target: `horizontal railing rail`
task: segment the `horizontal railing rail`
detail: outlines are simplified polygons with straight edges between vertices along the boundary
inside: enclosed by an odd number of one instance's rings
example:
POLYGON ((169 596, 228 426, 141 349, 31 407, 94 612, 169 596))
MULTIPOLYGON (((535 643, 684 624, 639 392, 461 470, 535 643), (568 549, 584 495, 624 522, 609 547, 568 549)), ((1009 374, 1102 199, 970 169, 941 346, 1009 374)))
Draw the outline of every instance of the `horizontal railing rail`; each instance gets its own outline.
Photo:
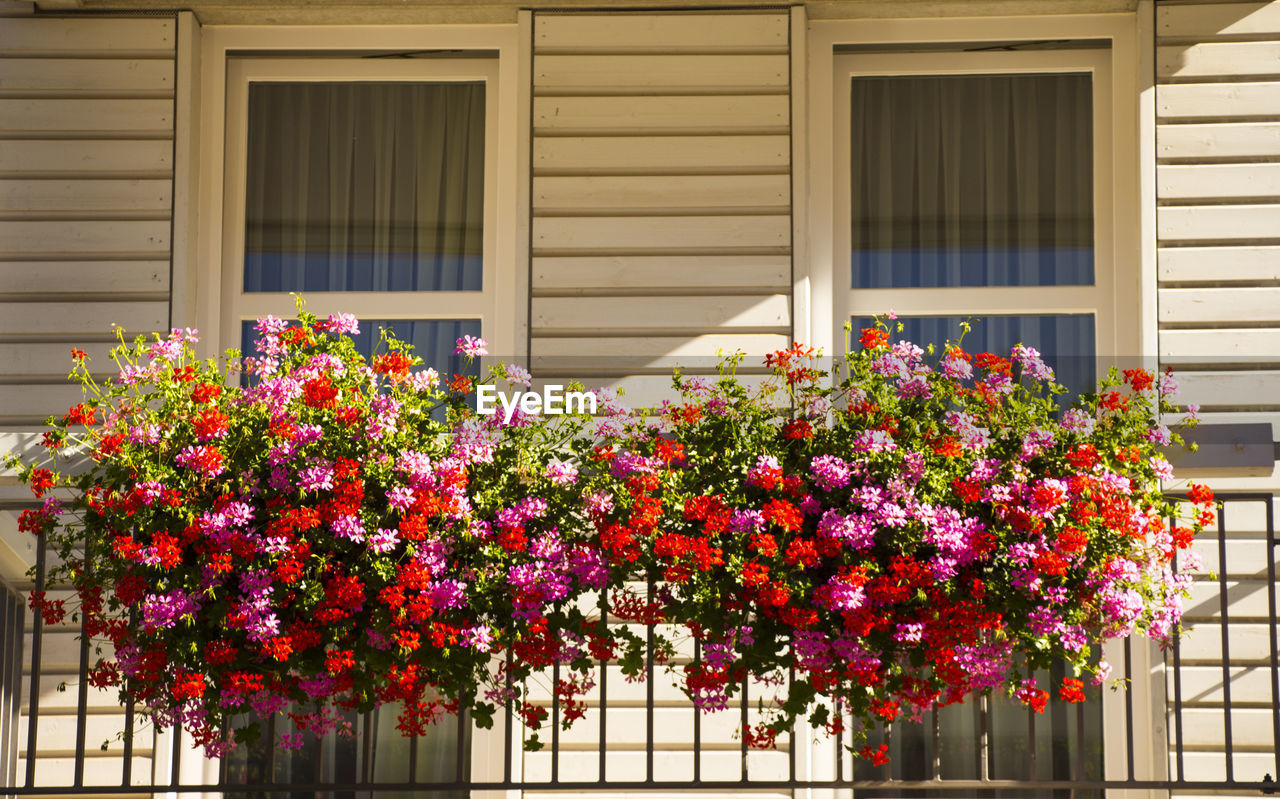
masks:
MULTIPOLYGON (((1057 755, 1051 780, 1035 769, 1036 722, 1028 709, 1029 768, 1026 779, 1005 779, 1008 769, 999 767, 991 739, 989 701, 978 702, 973 766, 967 776, 950 776, 939 766, 942 737, 936 709, 920 734, 916 771, 910 779, 872 779, 855 772, 837 738, 835 755, 823 775, 804 774, 797 762, 798 733, 787 744, 786 766, 766 771, 753 767, 746 744, 714 750, 740 759, 740 779, 709 779, 703 764, 706 742, 701 714, 692 712, 686 755, 692 757, 692 778, 676 778, 659 770, 656 728, 655 665, 650 659, 644 696, 644 749, 639 750, 633 736, 628 751, 643 751, 643 778, 608 779, 611 744, 606 663, 600 662, 598 696, 591 702, 599 717, 598 739, 589 750, 577 746, 575 757, 594 750, 597 779, 576 779, 561 766, 566 752, 557 726, 562 708, 552 693, 548 773, 546 779, 521 776, 519 728, 512 706, 506 708, 500 779, 472 778, 463 743, 471 732, 469 720, 458 719, 452 777, 433 780, 379 780, 371 772, 374 724, 366 713, 362 737, 352 748, 361 765, 345 764, 337 777, 323 781, 317 757, 314 776, 273 782, 275 751, 263 751, 265 779, 231 780, 224 761, 219 782, 180 779, 184 746, 145 747, 153 761, 149 775, 134 771, 135 736, 125 735, 119 781, 105 782, 86 780, 86 734, 89 718, 87 684, 88 642, 81 642, 76 696, 74 742, 41 747, 40 679, 45 631, 39 614, 28 610, 21 596, 0 582, 0 797, 201 794, 349 797, 408 792, 545 791, 788 792, 807 789, 843 790, 857 795, 1094 796, 1113 789, 1249 795, 1272 794, 1280 767, 1280 648, 1277 637, 1275 497, 1268 493, 1223 493, 1217 497, 1216 602, 1201 603, 1215 611, 1204 619, 1219 627, 1221 702, 1199 703, 1223 714, 1222 747, 1187 744, 1189 726, 1185 660, 1182 646, 1176 642, 1165 655, 1167 691, 1154 701, 1164 700, 1169 727, 1168 768, 1159 763, 1155 775, 1140 775, 1138 742, 1150 741, 1152 731, 1141 727, 1132 690, 1122 694, 1124 730, 1106 729, 1103 743, 1123 777, 1099 777, 1085 769, 1085 706, 1077 704, 1061 723, 1073 726, 1070 758, 1057 755), (1266 581, 1266 616, 1233 613, 1230 577, 1241 573, 1230 544, 1236 509, 1260 504, 1265 531, 1255 528, 1245 531, 1252 541, 1265 534, 1266 568, 1253 561, 1244 565, 1244 573, 1266 581), (1240 625, 1266 623, 1269 657, 1248 659, 1248 669, 1263 669, 1270 682, 1269 743, 1259 743, 1256 720, 1266 701, 1233 702, 1232 632, 1240 625), (37 762, 46 749, 60 760, 71 760, 70 777, 39 784, 37 762), (1222 758, 1222 779, 1201 779, 1188 764, 1188 755, 1208 752, 1222 758), (1237 704, 1246 704, 1255 719, 1252 742, 1241 745, 1234 714, 1237 704), (1247 777, 1235 760, 1245 752, 1255 759, 1247 777), (24 705, 19 690, 25 670, 30 685, 24 705), (1270 772, 1259 777, 1258 758, 1266 759, 1270 772), (28 733, 20 751, 18 741, 23 725, 28 733), (1117 739, 1124 739, 1122 758, 1116 753, 1117 739)), ((1136 675, 1133 644, 1124 641, 1121 675, 1130 683, 1136 675)), ((40 549, 34 575, 35 591, 45 590, 45 553, 40 549)), ((415 764, 425 757, 414 738, 408 752, 409 775, 419 774, 415 764)), ((747 723, 752 696, 745 684, 736 710, 747 723)), ((127 733, 132 733, 132 707, 126 707, 127 733)), ((607 608, 602 606, 601 624, 608 622, 607 608)), ((1193 668, 1206 669, 1203 657, 1193 668)), ((200 756, 187 748, 186 758, 200 756)))

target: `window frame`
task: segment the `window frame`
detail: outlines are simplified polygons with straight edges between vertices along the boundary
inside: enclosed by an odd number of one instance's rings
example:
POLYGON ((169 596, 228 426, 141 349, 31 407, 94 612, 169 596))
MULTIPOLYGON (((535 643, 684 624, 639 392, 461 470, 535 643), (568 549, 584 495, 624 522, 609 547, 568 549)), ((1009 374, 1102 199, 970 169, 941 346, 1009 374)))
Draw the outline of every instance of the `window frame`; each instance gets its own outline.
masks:
POLYGON ((530 116, 519 74, 529 58, 524 32, 529 23, 523 14, 518 25, 206 26, 195 36, 198 55, 191 66, 196 116, 189 129, 175 132, 175 173, 190 175, 193 196, 175 196, 173 324, 200 328, 199 355, 210 356, 240 345, 240 322, 268 312, 281 316, 293 310, 293 298, 286 293, 243 293, 244 157, 247 140, 247 89, 249 80, 352 81, 485 80, 486 88, 483 290, 479 292, 330 292, 306 295, 308 310, 322 316, 337 310, 375 319, 479 319, 491 352, 516 360, 528 357, 528 187, 519 180, 529 169, 529 137, 520 135, 530 116))
MULTIPOLYGON (((463 55, 492 65, 486 89, 486 152, 484 286, 485 303, 482 334, 490 343, 489 351, 512 360, 528 360, 529 228, 531 140, 531 88, 528 82, 532 56, 532 13, 521 9, 514 24, 298 25, 200 25, 189 11, 180 13, 177 33, 172 254, 170 324, 200 329, 197 355, 210 358, 240 344, 240 324, 227 324, 223 297, 227 155, 228 73, 236 59, 272 58, 309 59, 319 54, 337 60, 438 52, 451 56, 431 63, 443 63, 463 55)), ((506 737, 519 746, 519 729, 508 730, 500 715, 490 730, 472 727, 469 760, 473 780, 518 779, 522 772, 520 758, 508 766, 503 752, 506 737)), ((166 763, 174 750, 187 750, 176 777, 187 784, 217 784, 221 761, 204 757, 185 732, 169 730, 157 735, 158 762, 166 763)), ((410 309, 415 319, 458 318, 452 307, 427 309, 410 309)), ((323 294, 308 295, 308 311, 325 314, 330 310, 323 294)), ((396 318, 400 310, 374 301, 372 319, 396 318)), ((342 293, 332 310, 359 313, 370 308, 342 304, 352 294, 342 293)), ((387 63, 419 60, 383 57, 367 61, 387 63)), ((410 292, 417 302, 433 292, 410 292)), ((381 301, 388 293, 370 293, 381 301)), ((284 313, 294 307, 290 296, 284 313)), ((236 273, 243 275, 242 259, 236 273)))
POLYGON ((1092 285, 1044 285, 936 287, 852 288, 848 257, 836 259, 833 320, 842 331, 845 320, 855 316, 873 316, 891 308, 901 316, 1051 314, 1093 314, 1099 352, 1123 354, 1114 323, 1120 302, 1115 291, 1112 198, 1112 106, 1109 50, 1099 48, 1083 50, 950 52, 936 53, 840 53, 835 58, 835 146, 834 253, 847 253, 851 250, 850 214, 851 170, 849 141, 852 133, 849 82, 854 77, 902 76, 969 76, 1015 74, 1087 74, 1091 75, 1093 116, 1093 201, 1094 279, 1092 285))
MULTIPOLYGON (((810 20, 803 43, 804 73, 803 112, 797 116, 796 185, 797 232, 804 236, 809 257, 795 262, 796 339, 834 354, 844 351, 844 322, 860 311, 932 315, 1029 310, 1012 300, 1028 291, 1063 295, 1048 305, 1055 313, 1074 308, 1094 312, 1098 353, 1100 359, 1155 362, 1157 349, 1155 235, 1154 86, 1141 76, 1153 74, 1154 52, 1150 34, 1150 12, 1062 15, 810 20), (1095 139, 1095 275, 1093 287, 1066 286, 923 289, 862 289, 868 300, 852 302, 848 244, 847 221, 849 97, 845 59, 851 50, 903 50, 881 62, 898 66, 897 75, 926 49, 931 60, 982 43, 993 45, 1072 40, 1092 45, 1109 55, 1109 74, 1095 73, 1095 109, 1100 87, 1109 94, 1110 146, 1105 153, 1095 139), (1109 159, 1110 174, 1105 183, 1096 178, 1099 159, 1109 159), (1110 223, 1110 241, 1100 237, 1102 220, 1110 223), (845 139, 838 138, 843 94, 845 139), (907 297, 912 291, 921 292, 917 301, 907 297), (837 166, 843 148, 844 172, 837 166)), ((1146 740, 1135 742, 1134 778, 1161 779, 1169 774, 1164 659, 1154 644, 1134 645, 1127 655, 1123 643, 1113 640, 1104 649, 1104 656, 1119 669, 1129 656, 1135 678, 1126 695, 1108 690, 1103 696, 1103 730, 1123 730, 1128 700, 1136 723, 1149 725, 1146 740)), ((1104 777, 1119 780, 1127 776, 1124 741, 1104 741, 1104 777)), ((1043 57, 1066 65, 1078 50, 1043 50, 1043 57)), ((1125 791, 1124 797, 1156 797, 1153 791, 1125 791)), ((914 70, 919 74, 939 74, 936 67, 914 70)), ((1080 71, 1062 66, 1052 71, 1080 71)))
POLYGON ((319 292, 305 295, 308 310, 321 316, 339 312, 353 313, 361 319, 393 320, 480 319, 483 336, 491 332, 497 319, 497 269, 494 255, 498 238, 495 220, 497 184, 496 166, 498 98, 494 90, 498 71, 496 59, 464 58, 431 59, 263 58, 237 57, 228 61, 225 137, 221 288, 222 348, 239 346, 240 323, 269 314, 284 316, 294 305, 290 292, 247 292, 243 291, 247 184, 248 98, 250 85, 257 82, 320 83, 422 82, 433 83, 482 81, 485 85, 485 152, 482 289, 478 291, 319 292))

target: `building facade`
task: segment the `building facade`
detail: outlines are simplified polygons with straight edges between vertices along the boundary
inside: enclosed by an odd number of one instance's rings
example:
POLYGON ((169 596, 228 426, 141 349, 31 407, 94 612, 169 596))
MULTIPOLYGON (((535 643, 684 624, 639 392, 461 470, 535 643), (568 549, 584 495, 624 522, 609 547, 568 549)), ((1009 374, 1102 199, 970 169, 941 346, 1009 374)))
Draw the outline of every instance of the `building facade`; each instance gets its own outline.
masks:
MULTIPOLYGON (((996 711, 934 722, 937 735, 899 736, 897 763, 933 761, 934 767, 857 778, 934 779, 944 754, 974 738, 972 779, 1132 780, 1109 796, 1167 796, 1169 780, 1185 783, 1176 796, 1248 791, 1277 770, 1274 491, 1274 425, 1280 414, 1280 2, 849 0, 622 4, 517 2, 200 2, 176 10, 164 0, 53 0, 0 5, 0 451, 32 451, 41 419, 80 400, 64 379, 70 346, 107 365, 116 324, 132 333, 198 327, 207 355, 244 343, 247 319, 291 312, 296 290, 314 311, 396 323, 430 360, 460 333, 484 335, 497 355, 528 361, 536 375, 623 386, 636 404, 660 397, 671 365, 706 369, 720 349, 762 355, 797 340, 839 353, 845 324, 894 309, 917 339, 944 336, 966 317, 990 319, 976 335, 993 348, 1024 339, 1057 356, 1060 373, 1087 384, 1105 362, 1169 365, 1208 424, 1201 459, 1179 467, 1241 497, 1224 504, 1224 523, 1198 545, 1215 580, 1198 582, 1177 662, 1143 644, 1112 658, 1130 664, 1131 697, 1103 696, 1098 719, 1029 728, 1030 748, 987 744, 996 711)), ((606 777, 629 788, 590 787, 601 796, 641 790, 656 775, 695 786, 746 779, 795 785, 752 790, 846 796, 811 781, 855 778, 852 762, 799 734, 781 752, 746 755, 716 715, 701 719, 660 678, 653 691, 614 680, 607 741, 577 728, 555 753, 523 754, 497 731, 460 733, 412 758, 455 757, 472 780, 577 794, 606 777)), ((96 746, 124 725, 114 696, 77 688, 83 660, 73 627, 44 629, 35 666, 31 619, 16 606, 2 615, 7 670, 0 669, 0 787, 211 785, 228 776, 172 733, 138 734, 129 748, 96 746)), ((21 591, 37 549, 15 524, 30 496, 12 477, 0 479, 0 580, 21 591)))

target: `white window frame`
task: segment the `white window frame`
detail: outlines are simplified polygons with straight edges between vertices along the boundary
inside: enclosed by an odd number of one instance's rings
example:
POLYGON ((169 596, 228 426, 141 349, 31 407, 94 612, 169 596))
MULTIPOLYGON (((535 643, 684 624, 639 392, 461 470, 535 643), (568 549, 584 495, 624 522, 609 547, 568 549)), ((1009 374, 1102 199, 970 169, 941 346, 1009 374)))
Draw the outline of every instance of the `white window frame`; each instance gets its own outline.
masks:
POLYGON ((434 59, 234 58, 228 62, 222 244, 221 323, 223 347, 240 345, 240 323, 268 315, 287 316, 294 304, 291 292, 247 292, 243 291, 245 222, 247 187, 248 95, 252 82, 410 82, 435 83, 483 81, 485 85, 485 145, 482 283, 481 291, 318 292, 306 294, 307 310, 322 316, 338 312, 352 313, 363 319, 392 320, 472 319, 481 321, 482 335, 490 335, 498 318, 497 299, 498 272, 494 255, 499 237, 494 223, 496 206, 498 130, 493 123, 498 114, 498 94, 495 90, 498 68, 496 59, 434 59))
POLYGON ((189 229, 175 230, 174 323, 201 329, 203 356, 240 346, 240 323, 270 312, 281 317, 293 312, 293 297, 287 293, 245 293, 242 289, 248 83, 254 81, 444 81, 483 80, 486 84, 483 267, 483 289, 478 292, 331 292, 306 294, 307 310, 322 316, 339 311, 380 320, 479 319, 491 353, 513 359, 527 357, 528 305, 528 186, 519 177, 527 172, 530 154, 527 135, 527 89, 518 78, 529 53, 522 34, 528 24, 524 14, 516 25, 294 26, 209 26, 199 32, 198 118, 186 136, 179 130, 175 171, 194 174, 194 212, 175 209, 175 225, 190 218, 189 229), (457 57, 361 58, 372 53, 426 53, 436 49, 457 57))
MULTIPOLYGON (((1156 362, 1156 305, 1154 151, 1154 89, 1138 76, 1152 73, 1152 4, 1142 0, 1137 13, 1048 16, 829 20, 809 21, 803 46, 805 90, 795 153, 798 174, 795 204, 807 216, 796 224, 808 249, 808 258, 797 260, 794 289, 797 339, 831 353, 844 351, 844 323, 853 315, 872 315, 892 309, 902 315, 1093 312, 1098 357, 1156 362), (849 215, 849 78, 855 74, 952 74, 1037 71, 1078 72, 1084 68, 1093 73, 1095 100, 1095 281, 1093 286, 911 288, 850 290, 849 215), (1015 57, 1007 68, 962 49, 969 43, 1031 42, 1066 39, 1105 45, 1098 49, 1003 52, 994 55, 1015 57), (923 45, 941 52, 863 53, 841 52, 862 45, 864 51, 893 46, 923 45), (1098 130, 1100 99, 1105 98, 1106 130, 1098 130)), ((1136 779, 1166 779, 1168 760, 1163 657, 1153 644, 1132 646, 1133 683, 1129 686, 1135 729, 1145 733, 1134 741, 1136 779)), ((1126 778, 1125 741, 1116 733, 1125 729, 1125 694, 1103 691, 1104 774, 1109 780, 1126 778)), ((1125 663, 1123 645, 1116 640, 1103 649, 1106 657, 1121 674, 1125 663)), ((1153 791, 1110 791, 1111 798, 1156 797, 1153 791)))
MULTIPOLYGON (((1093 171, 1094 285, 1056 285, 870 288, 851 289, 849 258, 839 258, 833 273, 838 288, 833 292, 835 323, 842 331, 844 321, 853 316, 871 317, 891 309, 902 316, 959 315, 1093 314, 1099 351, 1119 355, 1123 353, 1114 321, 1119 303, 1115 288, 1112 200, 1112 113, 1110 53, 1104 49, 1054 51, 910 53, 853 53, 836 55, 835 141, 847 144, 851 137, 850 78, 868 76, 905 75, 918 76, 1087 73, 1091 76, 1093 115, 1093 171)), ((835 148, 834 220, 849 220, 851 189, 850 147, 844 144, 835 148)), ((849 253, 852 245, 848 223, 834 225, 834 253, 849 253)))
MULTIPOLYGON (((174 171, 175 175, 171 324, 200 328, 199 356, 208 358, 240 344, 240 321, 266 311, 282 317, 294 309, 291 295, 246 295, 238 290, 243 278, 243 184, 237 201, 227 203, 234 186, 225 185, 231 156, 244 160, 228 137, 229 106, 244 76, 236 72, 270 56, 280 70, 288 63, 303 64, 320 52, 349 79, 363 79, 359 71, 436 68, 454 59, 368 59, 369 68, 352 60, 373 53, 475 52, 465 61, 483 60, 486 85, 486 167, 482 292, 407 292, 399 298, 391 293, 319 293, 307 295, 307 310, 322 315, 338 310, 376 319, 479 318, 491 353, 513 359, 528 358, 529 194, 531 94, 532 13, 520 10, 516 24, 476 25, 359 25, 353 26, 199 25, 192 12, 179 12, 176 74, 174 171), (265 296, 287 301, 283 307, 269 308, 259 303, 265 296)), ((518 725, 508 731, 500 713, 492 729, 471 731, 470 766, 473 780, 502 780, 505 768, 504 737, 511 736, 513 752, 520 752, 521 734, 518 725)), ((157 738, 156 752, 186 749, 179 778, 185 784, 217 784, 220 761, 204 757, 185 734, 169 730, 157 738)), ((477 791, 476 799, 511 799, 512 791, 477 791)), ((517 756, 510 765, 512 779, 520 779, 522 760, 517 756)), ((442 69, 459 69, 457 80, 475 64, 442 69)), ((170 762, 167 755, 157 755, 160 765, 170 762)))

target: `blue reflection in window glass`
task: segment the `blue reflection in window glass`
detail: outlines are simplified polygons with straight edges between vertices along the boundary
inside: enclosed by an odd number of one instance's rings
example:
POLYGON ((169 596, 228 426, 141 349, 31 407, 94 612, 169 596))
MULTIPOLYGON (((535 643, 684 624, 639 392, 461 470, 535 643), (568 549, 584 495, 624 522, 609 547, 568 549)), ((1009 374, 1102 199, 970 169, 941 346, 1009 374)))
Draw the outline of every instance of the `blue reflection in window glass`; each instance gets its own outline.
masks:
MULTIPOLYGON (((480 364, 478 360, 469 364, 464 356, 454 353, 457 339, 467 335, 479 337, 481 332, 480 320, 468 319, 401 320, 374 320, 360 319, 360 332, 351 337, 359 353, 367 360, 372 354, 380 341, 379 330, 384 327, 398 339, 413 345, 412 354, 422 358, 425 362, 415 370, 434 368, 446 379, 455 373, 479 377, 480 364)), ((241 349, 245 356, 259 356, 253 322, 243 321, 241 349)))
MULTIPOLYGON (((1014 345, 1020 343, 1038 350, 1047 364, 1053 368, 1057 382, 1065 386, 1075 395, 1094 391, 1096 378, 1096 348, 1094 318, 1092 314, 1036 315, 900 317, 904 330, 898 334, 895 321, 889 321, 892 342, 904 339, 926 348, 932 343, 938 351, 947 340, 959 338, 961 322, 970 321, 971 329, 964 339, 963 347, 969 353, 990 352, 1006 356, 1014 345)), ((871 327, 874 321, 871 317, 852 317, 854 348, 861 328, 871 327)))

